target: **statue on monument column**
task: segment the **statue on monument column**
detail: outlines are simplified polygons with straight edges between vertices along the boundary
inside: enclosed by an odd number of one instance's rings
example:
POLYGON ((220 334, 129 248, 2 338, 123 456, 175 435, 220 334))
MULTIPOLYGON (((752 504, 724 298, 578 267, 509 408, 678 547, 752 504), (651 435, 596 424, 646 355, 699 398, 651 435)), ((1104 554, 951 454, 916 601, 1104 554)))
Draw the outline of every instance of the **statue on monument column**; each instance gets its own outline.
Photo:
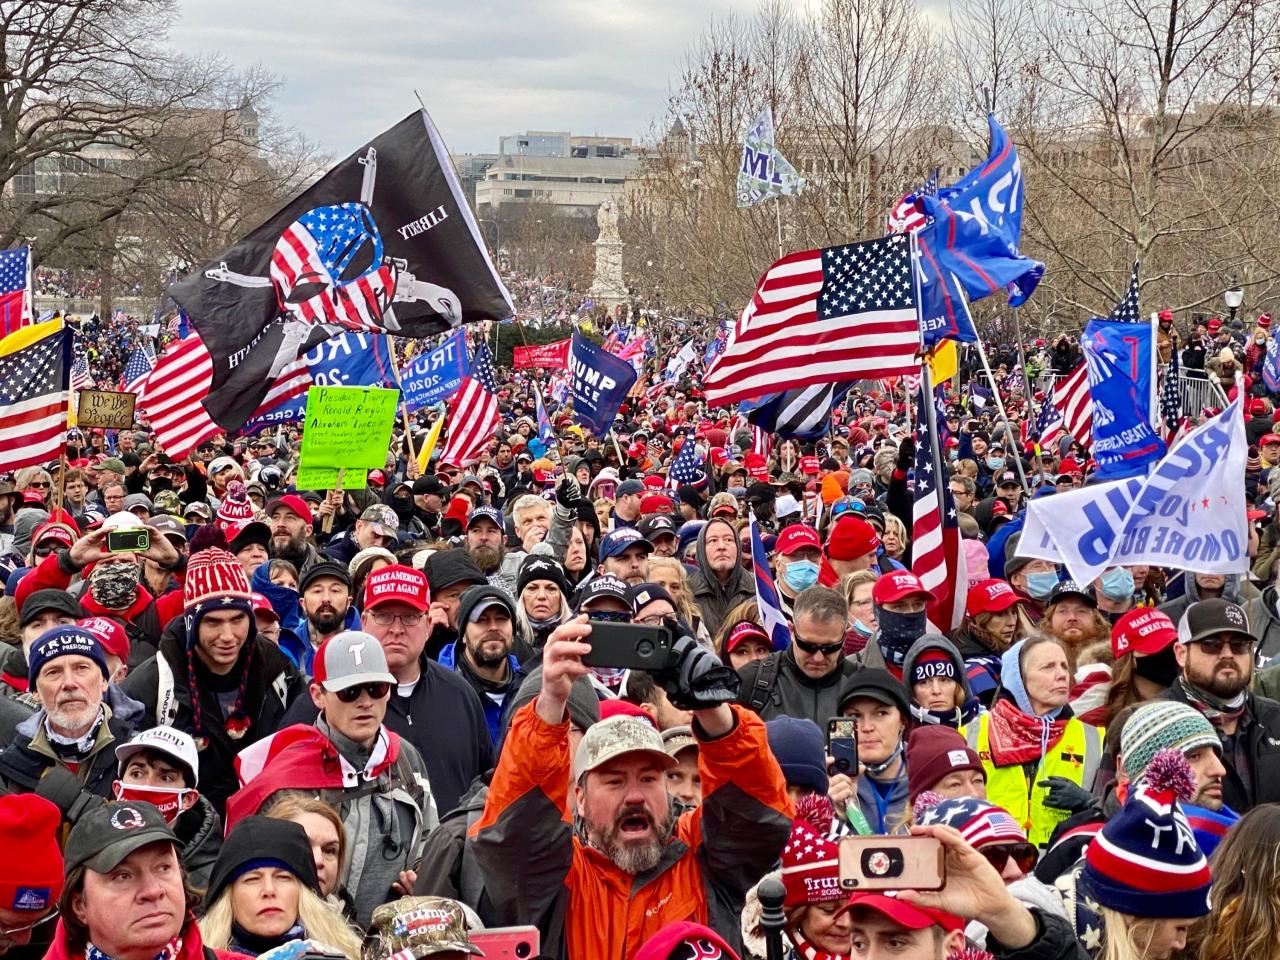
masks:
POLYGON ((620 241, 618 226, 618 214, 617 209, 612 199, 605 199, 599 206, 597 214, 597 221, 599 229, 599 241, 620 241))

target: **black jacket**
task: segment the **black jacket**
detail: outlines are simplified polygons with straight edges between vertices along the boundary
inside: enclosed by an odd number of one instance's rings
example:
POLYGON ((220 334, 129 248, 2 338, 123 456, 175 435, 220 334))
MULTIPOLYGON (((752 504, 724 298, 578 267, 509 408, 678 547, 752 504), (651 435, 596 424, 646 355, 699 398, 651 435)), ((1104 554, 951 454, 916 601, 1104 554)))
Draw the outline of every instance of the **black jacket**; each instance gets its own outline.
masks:
POLYGON ((195 805, 178 816, 172 826, 180 844, 180 856, 191 887, 202 893, 207 888, 213 867, 221 848, 223 836, 223 826, 222 819, 207 798, 200 796, 195 805))
MULTIPOLYGON (((393 692, 384 721, 386 726, 417 748, 424 761, 438 814, 442 818, 456 807, 474 779, 494 767, 495 754, 482 706, 478 696, 468 683, 455 673, 424 657, 420 661, 422 672, 412 694, 406 698, 393 692)), ((298 723, 313 724, 318 712, 309 697, 300 697, 291 707, 277 727, 298 723)))
POLYGON ((831 673, 819 679, 810 678, 800 670, 789 647, 766 658, 745 665, 739 672, 742 680, 739 702, 754 708, 753 699, 766 701, 757 711, 766 722, 781 715, 810 719, 825 731, 828 718, 839 716, 841 696, 849 681, 860 668, 856 661, 844 657, 831 673), (773 680, 768 686, 767 698, 762 692, 759 698, 754 697, 757 681, 765 682, 772 674, 773 680))
MULTIPOLYGON (((1222 784, 1224 805, 1242 814, 1257 804, 1280 802, 1280 702, 1246 692, 1246 720, 1242 719, 1241 735, 1246 737, 1247 752, 1251 760, 1251 783, 1247 789, 1228 756, 1224 765, 1226 772, 1222 784)), ((1179 683, 1175 684, 1162 694, 1162 698, 1188 703, 1179 683)))
MULTIPOLYGON (((243 701, 251 719, 250 729, 240 738, 233 740, 225 730, 221 719, 223 715, 216 691, 203 684, 200 689, 200 707, 207 744, 200 752, 199 789, 220 814, 224 814, 226 801, 240 786, 234 766, 235 755, 243 748, 280 728, 287 708, 304 689, 304 682, 285 653, 271 642, 255 637, 241 654, 251 657, 243 701)), ((162 723, 157 717, 159 678, 158 658, 163 656, 172 673, 176 711, 171 725, 194 736, 194 721, 189 684, 185 625, 183 618, 177 618, 166 628, 157 654, 128 675, 122 685, 123 692, 145 704, 145 727, 162 723)))

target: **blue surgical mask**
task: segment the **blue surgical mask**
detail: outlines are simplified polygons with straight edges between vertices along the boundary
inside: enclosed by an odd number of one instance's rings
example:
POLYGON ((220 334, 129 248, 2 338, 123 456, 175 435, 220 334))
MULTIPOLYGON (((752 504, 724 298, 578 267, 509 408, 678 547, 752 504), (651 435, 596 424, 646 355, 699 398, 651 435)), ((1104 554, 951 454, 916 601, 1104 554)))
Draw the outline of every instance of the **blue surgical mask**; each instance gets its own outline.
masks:
POLYGON ((852 629, 858 634, 863 637, 869 638, 873 636, 875 632, 874 629, 865 625, 860 620, 853 620, 852 629))
POLYGON ((819 574, 819 566, 816 562, 809 560, 799 560, 787 564, 783 572, 783 577, 786 585, 794 590, 800 591, 812 586, 817 582, 819 574))
POLYGON ((1101 578, 1101 585, 1104 596, 1111 600, 1117 601, 1129 598, 1133 595, 1135 586, 1132 574, 1128 569, 1121 567, 1105 572, 1101 578))
POLYGON ((1047 599, 1054 587, 1059 581, 1057 571, 1044 571, 1027 574, 1027 591, 1030 596, 1039 600, 1047 599))
POLYGON ((986 461, 987 466, 993 471, 998 471, 1004 468, 1006 460, 1001 457, 988 457, 986 461))

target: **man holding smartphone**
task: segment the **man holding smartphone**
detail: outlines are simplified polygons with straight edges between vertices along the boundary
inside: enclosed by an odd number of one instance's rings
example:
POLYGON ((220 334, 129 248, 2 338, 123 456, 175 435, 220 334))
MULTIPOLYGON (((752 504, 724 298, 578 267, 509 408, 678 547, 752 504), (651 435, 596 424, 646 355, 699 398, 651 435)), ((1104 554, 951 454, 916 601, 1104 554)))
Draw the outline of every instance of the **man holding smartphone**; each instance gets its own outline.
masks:
POLYGON ((617 716, 591 726, 571 758, 566 707, 573 681, 592 670, 582 659, 591 653, 591 624, 582 615, 552 632, 544 650, 540 696, 514 715, 480 821, 469 830, 469 839, 489 894, 506 923, 531 923, 542 929, 546 955, 631 957, 646 939, 673 921, 707 922, 732 943, 740 942, 738 919, 747 890, 776 860, 789 835, 792 812, 782 773, 770 752, 762 723, 754 714, 731 703, 735 695, 731 672, 690 636, 678 637, 667 665, 653 673, 676 707, 692 710, 704 804, 676 818, 665 785, 665 772, 672 762, 655 727, 632 716, 617 716))

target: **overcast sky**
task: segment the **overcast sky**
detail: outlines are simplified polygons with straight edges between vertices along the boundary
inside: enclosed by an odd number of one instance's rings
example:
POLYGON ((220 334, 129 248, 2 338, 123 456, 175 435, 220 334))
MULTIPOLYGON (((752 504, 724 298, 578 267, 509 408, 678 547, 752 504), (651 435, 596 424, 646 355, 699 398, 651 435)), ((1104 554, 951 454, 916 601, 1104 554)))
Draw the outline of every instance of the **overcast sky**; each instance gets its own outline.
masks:
POLYGON ((188 52, 218 51, 240 68, 262 63, 284 82, 273 109, 333 155, 342 156, 416 108, 413 90, 419 91, 452 152, 495 152, 499 135, 535 128, 642 137, 663 111, 685 49, 713 18, 733 10, 749 15, 756 0, 302 0, 180 0, 181 18, 170 34, 175 47, 188 52))

